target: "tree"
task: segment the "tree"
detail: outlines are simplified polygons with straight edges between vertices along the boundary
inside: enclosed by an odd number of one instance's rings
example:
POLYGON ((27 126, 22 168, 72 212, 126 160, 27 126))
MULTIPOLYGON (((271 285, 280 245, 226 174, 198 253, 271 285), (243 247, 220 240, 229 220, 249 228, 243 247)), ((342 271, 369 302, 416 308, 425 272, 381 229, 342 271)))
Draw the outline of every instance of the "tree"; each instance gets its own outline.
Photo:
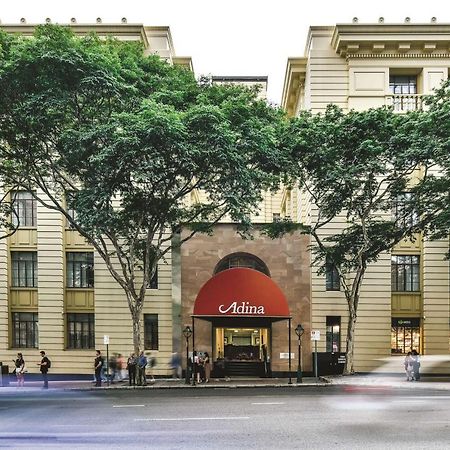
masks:
POLYGON ((234 86, 219 86, 196 82, 192 74, 184 69, 172 66, 156 57, 144 57, 140 46, 110 40, 102 41, 94 35, 78 39, 66 28, 45 25, 37 28, 34 38, 24 39, 1 35, 0 78, 0 150, 2 158, 9 162, 8 181, 18 182, 20 174, 26 174, 26 180, 20 179, 21 187, 33 191, 38 201, 48 208, 61 212, 67 220, 95 249, 104 261, 111 275, 124 290, 133 321, 133 340, 135 353, 141 349, 141 318, 147 287, 159 261, 180 242, 176 239, 184 226, 191 230, 183 242, 199 232, 211 232, 214 224, 226 216, 246 230, 250 224, 250 215, 261 199, 261 191, 277 184, 276 172, 280 166, 277 135, 284 121, 282 112, 257 99, 256 91, 234 86))
POLYGON ((293 229, 300 229, 312 238, 313 265, 318 266, 318 274, 324 274, 330 265, 337 271, 341 288, 347 302, 349 315, 346 344, 347 357, 344 373, 354 373, 354 339, 361 289, 368 265, 377 261, 380 255, 408 236, 413 237, 414 232, 419 231, 425 224, 415 213, 417 202, 414 196, 404 195, 412 188, 411 177, 421 164, 426 164, 423 158, 430 144, 417 132, 417 125, 423 115, 419 112, 399 115, 386 108, 374 109, 361 112, 352 111, 346 114, 336 107, 330 106, 324 114, 313 115, 307 112, 294 119, 284 135, 283 144, 291 156, 289 176, 292 184, 298 183, 298 187, 306 193, 316 211, 309 223, 298 224, 285 220, 268 227, 268 232, 272 237, 293 229), (335 227, 331 226, 338 219, 344 219, 347 225, 335 227), (391 212, 393 201, 397 203, 397 214, 393 218, 391 212))

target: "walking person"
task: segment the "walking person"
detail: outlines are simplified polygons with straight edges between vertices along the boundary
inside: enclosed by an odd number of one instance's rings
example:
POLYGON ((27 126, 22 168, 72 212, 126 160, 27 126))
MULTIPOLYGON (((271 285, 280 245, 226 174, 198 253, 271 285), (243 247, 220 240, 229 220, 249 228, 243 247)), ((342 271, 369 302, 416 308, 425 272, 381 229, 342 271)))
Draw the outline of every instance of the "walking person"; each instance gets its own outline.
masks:
POLYGON ((171 357, 170 364, 171 370, 172 368, 172 377, 177 379, 181 378, 182 373, 181 362, 181 357, 179 353, 178 352, 174 352, 171 357))
POLYGON ((416 350, 412 350, 413 368, 413 374, 415 382, 420 380, 420 356, 416 350))
POLYGON ((49 370, 51 366, 51 362, 47 356, 46 355, 45 351, 40 351, 41 358, 41 362, 37 364, 40 368, 40 372, 42 373, 43 381, 44 382, 43 389, 48 389, 48 370, 49 370))
POLYGON ((142 350, 139 356, 137 364, 138 372, 138 384, 142 386, 146 386, 147 385, 146 374, 146 369, 148 361, 143 351, 142 350))
POLYGON ((96 350, 96 356, 94 362, 94 367, 96 383, 95 386, 97 387, 101 387, 102 379, 102 375, 101 377, 103 365, 103 359, 99 350, 96 350))
POLYGON ((134 353, 131 353, 127 361, 128 376, 129 380, 129 385, 131 386, 135 386, 136 384, 136 369, 137 361, 134 353))
POLYGON ((15 366, 15 372, 17 380, 17 386, 19 387, 23 387, 24 385, 24 374, 26 371, 25 365, 25 361, 22 353, 18 353, 16 358, 18 359, 14 360, 15 366))
POLYGON ((205 352, 203 360, 203 363, 205 375, 205 382, 208 383, 210 378, 211 371, 211 367, 210 358, 208 352, 205 352))
POLYGON ((412 352, 408 352, 407 356, 405 357, 404 364, 406 375, 406 381, 413 381, 414 375, 414 370, 413 363, 414 361, 412 356, 412 352))

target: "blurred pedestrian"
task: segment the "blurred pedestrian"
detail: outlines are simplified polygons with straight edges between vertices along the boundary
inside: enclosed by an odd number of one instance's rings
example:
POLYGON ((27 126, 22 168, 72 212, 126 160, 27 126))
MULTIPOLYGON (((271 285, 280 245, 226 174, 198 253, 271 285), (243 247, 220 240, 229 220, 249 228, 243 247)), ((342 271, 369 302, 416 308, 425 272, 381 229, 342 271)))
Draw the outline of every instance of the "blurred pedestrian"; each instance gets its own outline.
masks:
POLYGON ((414 380, 416 381, 420 380, 420 356, 416 350, 412 350, 413 368, 413 372, 414 380))
POLYGON ((146 369, 148 361, 143 351, 142 350, 137 361, 138 381, 138 385, 145 386, 147 385, 146 374, 146 369))
POLYGON ((42 373, 43 381, 44 382, 43 389, 48 389, 48 370, 49 370, 51 366, 51 362, 47 356, 46 355, 45 351, 40 351, 41 358, 41 362, 37 364, 40 368, 40 372, 42 373))
POLYGON ((122 354, 118 354, 117 356, 116 363, 117 379, 121 381, 125 380, 126 374, 126 363, 125 359, 122 354))
POLYGON ((136 385, 136 370, 137 362, 136 357, 134 353, 131 353, 127 361, 127 366, 129 381, 129 385, 132 386, 136 385))
POLYGON ((102 379, 101 372, 102 374, 103 363, 103 359, 99 350, 96 350, 96 356, 94 362, 94 367, 96 382, 95 386, 97 387, 101 387, 102 379))
POLYGON ((14 361, 15 365, 15 372, 17 380, 17 386, 19 387, 23 387, 24 385, 24 373, 26 372, 25 361, 22 353, 18 353, 17 355, 17 359, 14 361))
POLYGON ((412 355, 412 352, 408 352, 406 358, 405 356, 404 364, 406 375, 406 381, 413 381, 414 373, 413 361, 414 362, 412 355))
POLYGON ((172 370, 172 374, 173 378, 181 378, 182 373, 181 362, 181 357, 179 353, 175 352, 171 355, 170 366, 172 370))
POLYGON ((203 360, 203 363, 205 375, 205 382, 208 383, 210 378, 211 371, 211 367, 210 358, 208 352, 205 352, 203 360))

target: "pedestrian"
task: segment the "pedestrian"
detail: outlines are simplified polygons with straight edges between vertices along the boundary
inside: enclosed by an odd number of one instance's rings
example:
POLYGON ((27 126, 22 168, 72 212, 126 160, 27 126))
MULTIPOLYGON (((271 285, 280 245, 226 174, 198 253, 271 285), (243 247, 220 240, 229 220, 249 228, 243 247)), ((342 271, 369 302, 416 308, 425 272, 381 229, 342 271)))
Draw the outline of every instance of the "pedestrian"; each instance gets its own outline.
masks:
POLYGON ((146 369, 148 361, 143 351, 142 350, 139 356, 137 364, 138 376, 138 384, 143 386, 147 386, 146 375, 146 369))
POLYGON ((99 350, 96 350, 95 354, 96 356, 94 360, 94 369, 96 382, 95 386, 97 387, 101 387, 102 379, 101 372, 102 374, 103 363, 103 359, 99 350))
POLYGON ((17 386, 19 387, 23 387, 24 385, 24 373, 26 372, 25 361, 22 353, 18 353, 16 358, 18 359, 14 360, 15 366, 15 372, 17 380, 17 386))
POLYGON ((420 379, 420 357, 417 351, 416 350, 412 350, 413 366, 414 381, 419 381, 420 379))
POLYGON ((48 389, 48 371, 51 367, 51 362, 47 356, 46 355, 45 351, 40 351, 41 358, 41 362, 37 364, 40 368, 40 372, 42 373, 43 381, 44 382, 43 389, 48 389))
POLYGON ((405 356, 404 364, 406 375, 406 381, 413 381, 414 373, 413 361, 414 362, 412 355, 412 352, 408 352, 406 358, 405 356))
POLYGON ((205 352, 203 360, 203 363, 205 375, 205 382, 208 383, 210 378, 211 371, 211 367, 210 358, 208 352, 205 352))
POLYGON ((134 353, 131 353, 127 361, 127 365, 129 381, 129 385, 131 386, 135 386, 136 384, 136 369, 137 361, 134 353))
POLYGON ((193 378, 194 382, 200 383, 200 359, 197 353, 197 351, 194 351, 193 354, 193 378))
POLYGON ((122 354, 118 354, 117 356, 116 363, 116 368, 117 374, 116 372, 117 379, 122 382, 125 378, 126 368, 126 363, 125 359, 122 354))
POLYGON ((181 378, 182 373, 181 362, 181 357, 179 353, 175 352, 171 355, 170 366, 172 370, 172 377, 175 378, 181 378))

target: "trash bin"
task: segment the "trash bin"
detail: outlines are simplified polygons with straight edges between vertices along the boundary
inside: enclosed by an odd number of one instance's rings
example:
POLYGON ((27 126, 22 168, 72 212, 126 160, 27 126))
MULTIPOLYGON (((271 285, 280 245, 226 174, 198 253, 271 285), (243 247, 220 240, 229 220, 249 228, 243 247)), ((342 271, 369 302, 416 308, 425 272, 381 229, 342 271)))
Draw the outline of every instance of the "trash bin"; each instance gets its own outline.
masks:
POLYGON ((7 365, 3 365, 0 361, 0 387, 5 387, 9 386, 9 366, 7 365))

